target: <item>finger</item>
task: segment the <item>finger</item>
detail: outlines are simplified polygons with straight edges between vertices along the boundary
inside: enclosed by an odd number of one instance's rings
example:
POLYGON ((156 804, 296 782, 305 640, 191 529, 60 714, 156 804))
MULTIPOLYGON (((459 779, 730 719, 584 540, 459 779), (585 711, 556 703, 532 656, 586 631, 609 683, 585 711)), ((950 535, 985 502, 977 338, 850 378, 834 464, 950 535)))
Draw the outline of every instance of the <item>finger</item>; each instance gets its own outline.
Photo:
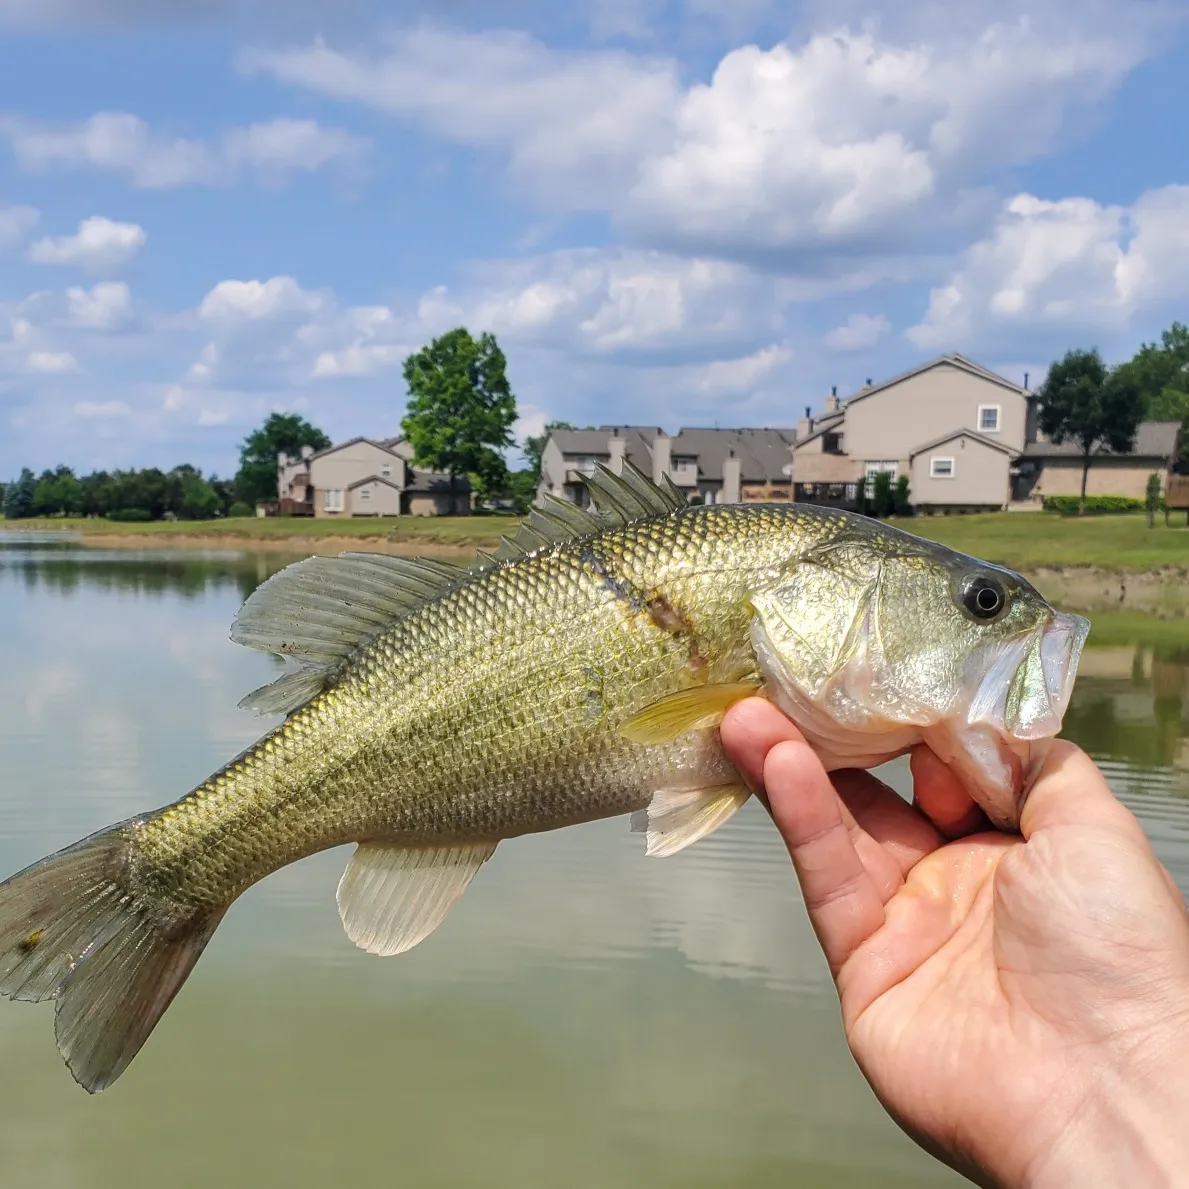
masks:
MULTIPOLYGON (((854 770, 844 770, 833 773, 834 786, 859 827, 894 865, 902 880, 919 861, 942 845, 943 838, 930 822, 905 801, 900 795, 869 772, 854 770)), ((866 859, 862 849, 856 844, 860 857, 866 859)))
POLYGON ((776 744, 767 754, 762 773, 773 817, 784 838, 797 873, 810 918, 831 969, 835 976, 856 948, 882 926, 884 919, 884 905, 876 884, 855 849, 840 801, 819 760, 804 741, 785 741, 776 744))
POLYGON ((766 799, 764 788, 764 761, 769 752, 778 742, 803 740, 802 734, 792 722, 768 700, 752 696, 736 704, 729 709, 720 726, 720 736, 729 757, 750 789, 762 799, 766 799))
POLYGON ((1042 763, 1024 803, 1021 820, 1021 832, 1026 840, 1038 830, 1071 823, 1100 825, 1147 839, 1136 818, 1114 795, 1098 767, 1080 748, 1065 740, 1047 741, 1042 763))
POLYGON ((991 828, 988 819, 975 803, 955 773, 927 747, 922 745, 914 748, 909 762, 914 784, 914 805, 929 819, 944 838, 953 839, 991 828))

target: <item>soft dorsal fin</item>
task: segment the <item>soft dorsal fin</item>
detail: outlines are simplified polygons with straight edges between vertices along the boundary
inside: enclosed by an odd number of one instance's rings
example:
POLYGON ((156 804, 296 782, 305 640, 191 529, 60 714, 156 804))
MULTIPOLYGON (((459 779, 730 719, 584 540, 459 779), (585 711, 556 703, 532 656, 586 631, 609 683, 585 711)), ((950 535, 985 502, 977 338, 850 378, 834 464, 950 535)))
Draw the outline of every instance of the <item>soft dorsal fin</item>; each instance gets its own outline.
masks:
POLYGON ((291 713, 320 693, 346 658, 400 618, 474 574, 515 561, 535 551, 644 518, 665 515, 686 506, 686 499, 668 477, 660 486, 625 459, 621 475, 601 466, 586 480, 596 511, 588 511, 549 495, 521 523, 514 539, 505 535, 494 552, 478 551, 476 561, 467 569, 432 559, 396 557, 378 553, 350 552, 333 557, 311 557, 290 566, 271 577, 248 598, 233 623, 230 637, 239 644, 293 659, 297 669, 247 695, 239 704, 266 713, 291 713))

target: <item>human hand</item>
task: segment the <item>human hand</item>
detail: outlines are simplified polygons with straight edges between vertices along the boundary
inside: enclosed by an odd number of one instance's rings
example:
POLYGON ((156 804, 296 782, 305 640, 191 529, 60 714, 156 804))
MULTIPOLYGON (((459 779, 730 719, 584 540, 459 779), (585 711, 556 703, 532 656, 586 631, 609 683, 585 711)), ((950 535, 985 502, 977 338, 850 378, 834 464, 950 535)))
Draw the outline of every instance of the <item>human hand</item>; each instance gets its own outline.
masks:
POLYGON ((860 1067, 889 1113, 922 1146, 984 1186, 1170 1186, 1189 1183, 1189 920, 1184 900, 1131 813, 1113 795, 1089 758, 1070 743, 1054 742, 1025 805, 1019 838, 986 831, 985 819, 947 768, 926 748, 912 754, 913 807, 867 772, 826 773, 794 725, 767 701, 752 698, 731 708, 720 729, 727 752, 752 788, 763 793, 791 854, 811 919, 837 985, 847 1039, 860 1067))

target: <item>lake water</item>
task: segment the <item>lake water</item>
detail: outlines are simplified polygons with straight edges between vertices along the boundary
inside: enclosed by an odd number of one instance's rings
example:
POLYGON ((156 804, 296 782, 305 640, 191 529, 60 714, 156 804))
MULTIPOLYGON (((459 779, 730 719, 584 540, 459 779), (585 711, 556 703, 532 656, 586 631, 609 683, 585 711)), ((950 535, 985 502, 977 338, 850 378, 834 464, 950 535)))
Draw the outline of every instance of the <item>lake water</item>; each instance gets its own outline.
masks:
MULTIPOLYGON (((944 1186, 964 1183, 921 1154, 885 1117, 848 1057, 827 972, 812 938, 785 853, 762 811, 751 804, 723 831, 672 860, 645 860, 641 841, 621 820, 505 843, 440 930, 412 953, 384 961, 357 952, 339 927, 333 892, 349 851, 330 852, 281 872, 250 891, 233 909, 180 996, 122 1081, 96 1099, 77 1089, 54 1049, 50 1005, 0 1004, 0 1186, 78 1189, 367 1186, 666 1189, 944 1186)), ((0 533, 0 866, 5 874, 105 824, 177 798, 270 725, 235 705, 279 668, 274 660, 231 644, 227 629, 241 600, 286 559, 273 555, 85 550, 60 539, 0 533)), ((1189 746, 1186 742, 1189 631, 1132 619, 1093 632, 1067 721, 1067 733, 1097 757, 1117 790, 1139 814, 1183 889, 1189 887, 1189 746)))

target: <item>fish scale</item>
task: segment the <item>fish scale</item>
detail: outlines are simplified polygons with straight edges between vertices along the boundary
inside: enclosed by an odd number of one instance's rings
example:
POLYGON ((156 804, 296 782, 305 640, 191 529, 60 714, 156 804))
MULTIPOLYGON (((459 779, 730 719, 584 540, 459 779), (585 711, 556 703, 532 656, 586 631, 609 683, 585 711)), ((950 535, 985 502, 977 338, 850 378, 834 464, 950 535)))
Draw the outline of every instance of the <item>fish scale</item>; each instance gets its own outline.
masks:
MULTIPOLYGON (((981 564, 863 518, 799 504, 689 506, 670 482, 655 485, 628 464, 619 476, 602 468, 591 480, 594 513, 547 500, 513 539, 466 571, 438 562, 362 554, 306 559, 270 578, 244 603, 231 632, 237 642, 289 658, 294 669, 241 703, 286 716, 281 724, 179 801, 84 839, 0 884, 0 994, 57 1000, 57 1043, 73 1075, 88 1091, 102 1090, 122 1073, 185 980, 226 910, 241 892, 280 867, 345 842, 358 844, 337 891, 347 936, 372 954, 398 954, 432 934, 502 839, 616 815, 642 813, 648 854, 673 854, 722 825, 749 796, 721 746, 716 724, 730 704, 768 682, 786 709, 838 757, 874 762, 885 738, 902 749, 920 738, 921 690, 895 688, 900 723, 860 700, 881 684, 866 674, 856 703, 845 680, 853 654, 887 659, 908 682, 925 683, 944 652, 948 680, 970 668, 966 654, 1004 639, 1026 643, 1053 612, 1020 578, 1010 578, 1012 607, 999 628, 979 629, 956 601, 954 580, 981 564), (864 616, 896 625, 897 636, 865 651, 864 616), (842 716, 824 723, 822 705, 802 694, 824 681, 842 716)), ((1011 702, 1045 722, 1034 688, 1016 679, 1011 702)), ((934 700, 941 722, 953 717, 954 697, 942 690, 934 700)), ((1029 653, 1042 687, 1049 678, 1035 649, 1029 653)))

